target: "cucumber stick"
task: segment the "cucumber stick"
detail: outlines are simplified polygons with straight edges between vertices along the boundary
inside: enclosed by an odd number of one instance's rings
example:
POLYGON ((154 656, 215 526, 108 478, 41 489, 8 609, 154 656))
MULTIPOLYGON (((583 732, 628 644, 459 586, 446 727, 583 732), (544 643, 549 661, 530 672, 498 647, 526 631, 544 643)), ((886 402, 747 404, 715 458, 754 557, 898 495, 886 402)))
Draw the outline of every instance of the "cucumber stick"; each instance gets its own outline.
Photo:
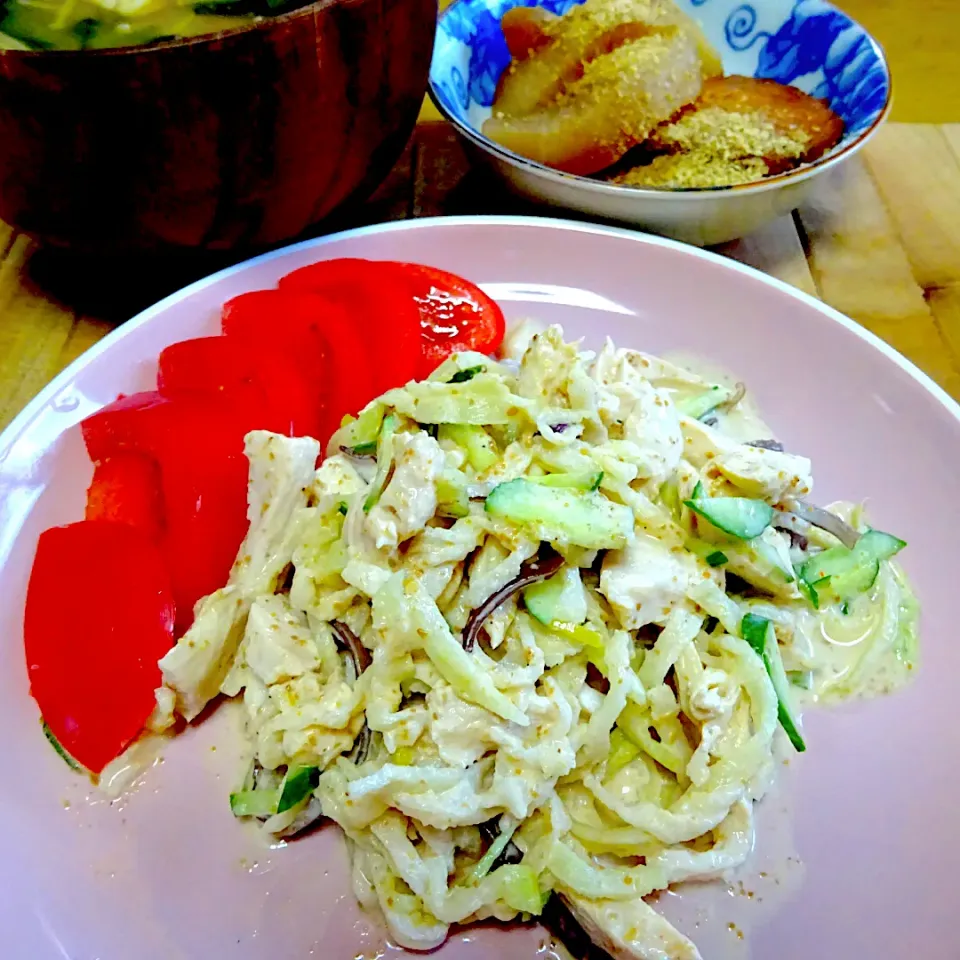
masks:
POLYGON ((577 626, 586 620, 587 612, 587 604, 586 595, 578 569, 569 565, 564 565, 554 576, 525 588, 524 599, 528 611, 540 622, 547 626, 556 621, 577 626))
POLYGON ((733 497, 709 497, 704 495, 702 484, 698 483, 690 499, 683 501, 685 505, 725 533, 743 540, 751 540, 760 535, 773 521, 774 511, 770 505, 761 500, 733 497))
POLYGON ((881 560, 888 560, 898 553, 906 546, 906 542, 890 534, 870 528, 862 535, 853 551, 881 560))
POLYGON ((470 464, 477 473, 482 473, 495 464, 499 458, 494 441, 482 426, 471 424, 440 424, 438 430, 438 439, 442 440, 446 439, 452 441, 464 451, 470 464))
POLYGON ((744 616, 741 625, 741 635, 762 660, 773 685, 778 701, 778 719, 791 742, 798 752, 806 751, 806 746, 790 707, 790 683, 783 666, 772 622, 768 619, 755 614, 750 613, 744 616))
POLYGON ((46 721, 41 719, 42 730, 46 738, 55 751, 74 772, 83 772, 83 768, 65 749, 53 733, 46 721))
POLYGON ((281 786, 279 799, 276 810, 277 813, 282 813, 296 806, 308 797, 318 785, 320 776, 320 768, 316 766, 303 766, 288 771, 281 786))
POLYGON ((610 735, 610 751, 607 757, 606 772, 606 778, 610 779, 621 769, 636 759, 641 752, 640 748, 629 739, 619 728, 615 726, 610 735))
POLYGON ((891 558, 906 546, 906 542, 884 532, 870 529, 861 535, 854 547, 835 546, 822 551, 804 562, 799 571, 800 578, 814 606, 818 606, 820 596, 841 600, 869 590, 877 579, 880 563, 891 558))
POLYGON ((469 516, 469 498, 463 478, 463 474, 456 470, 445 470, 438 480, 436 486, 438 501, 438 513, 445 516, 457 518, 469 516))
POLYGON ((719 406, 732 400, 736 394, 734 390, 718 385, 713 385, 703 392, 692 397, 687 398, 678 402, 677 407, 681 413, 693 419, 701 419, 719 406))
POLYGON ((477 375, 484 372, 486 368, 482 364, 457 371, 447 382, 450 383, 463 383, 473 379, 477 375))
POLYGON ((540 477, 528 478, 533 482, 543 486, 573 489, 585 491, 595 491, 599 489, 604 475, 602 471, 580 473, 563 473, 547 474, 540 477))
POLYGON ((490 873, 493 866, 507 846, 520 823, 513 823, 509 828, 501 831, 491 844, 487 851, 471 870, 468 875, 468 882, 478 882, 490 873))
POLYGON ((344 446, 345 451, 351 455, 356 457, 375 456, 377 451, 377 445, 376 441, 366 441, 352 446, 344 446))
POLYGON ((579 491, 574 489, 543 486, 532 480, 520 478, 497 485, 486 498, 485 509, 487 513, 527 527, 542 540, 553 542, 564 542, 590 549, 618 548, 624 546, 633 532, 633 514, 629 507, 609 500, 598 491, 579 491))
POLYGON ((582 624, 573 624, 567 621, 556 620, 547 625, 550 632, 562 638, 594 651, 602 652, 605 648, 604 639, 600 632, 590 626, 582 624))
POLYGON ((386 410, 382 404, 375 402, 366 406, 356 419, 350 418, 341 427, 338 438, 341 445, 346 447, 351 453, 357 456, 372 455, 376 453, 377 440, 380 433, 386 410))
POLYGON ((532 916, 540 915, 550 891, 545 894, 540 888, 537 874, 531 867, 521 864, 504 864, 494 874, 500 884, 500 896, 510 908, 532 916))
POLYGON ((262 790, 254 790, 250 789, 230 794, 230 802, 231 812, 237 817, 268 817, 276 814, 280 796, 280 790, 276 789, 262 790))
POLYGON ((389 414, 383 421, 377 442, 377 470, 373 483, 363 504, 363 511, 368 513, 379 500, 387 483, 393 461, 393 442, 395 433, 399 423, 399 418, 393 414, 389 414))
POLYGON ((729 558, 717 545, 704 541, 698 540, 694 538, 688 538, 686 542, 686 546, 688 550, 706 562, 709 566, 714 567, 722 566, 728 562, 729 558))
POLYGON ((666 481, 661 485, 659 493, 661 502, 666 508, 670 514, 675 519, 679 519, 681 508, 681 504, 678 487, 676 483, 672 481, 666 481))

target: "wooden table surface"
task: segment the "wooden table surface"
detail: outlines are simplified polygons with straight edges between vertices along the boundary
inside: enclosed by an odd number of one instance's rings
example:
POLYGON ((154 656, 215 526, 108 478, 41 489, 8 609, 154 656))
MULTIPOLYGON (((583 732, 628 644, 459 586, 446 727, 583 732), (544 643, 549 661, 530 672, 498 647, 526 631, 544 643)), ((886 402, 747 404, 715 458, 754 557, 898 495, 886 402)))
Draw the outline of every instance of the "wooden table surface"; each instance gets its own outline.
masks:
MULTIPOLYGON (((960 125, 888 124, 863 154, 824 180, 809 205, 752 236, 720 248, 721 253, 754 266, 819 297, 880 335, 923 369, 960 400, 960 125)), ((161 296, 221 264, 154 267, 148 276, 132 272, 124 265, 84 262, 40 249, 26 237, 0 224, 0 428, 8 422, 54 375, 124 319, 161 296)), ((330 228, 442 214, 544 212, 513 200, 479 170, 470 170, 452 129, 443 122, 421 122, 406 153, 380 191, 366 205, 330 228)))

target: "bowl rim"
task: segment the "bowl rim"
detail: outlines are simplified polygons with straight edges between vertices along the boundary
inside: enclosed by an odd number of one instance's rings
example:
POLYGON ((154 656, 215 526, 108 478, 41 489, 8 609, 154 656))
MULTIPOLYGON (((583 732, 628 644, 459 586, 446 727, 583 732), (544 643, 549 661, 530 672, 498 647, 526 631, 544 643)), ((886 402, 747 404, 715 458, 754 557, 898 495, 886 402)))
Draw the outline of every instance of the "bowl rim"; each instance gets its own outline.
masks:
POLYGON ((263 16, 249 23, 217 31, 189 37, 175 37, 171 39, 127 46, 74 50, 66 49, 0 48, 0 66, 5 60, 12 61, 22 60, 27 61, 39 58, 47 60, 61 60, 80 57, 131 57, 150 52, 193 46, 212 44, 237 35, 269 30, 275 25, 288 23, 303 17, 308 13, 314 14, 340 4, 343 0, 313 0, 276 16, 263 16))
MULTIPOLYGON (((817 159, 785 172, 742 184, 702 187, 656 187, 627 185, 564 172, 525 157, 498 144, 450 112, 435 88, 433 74, 435 48, 428 77, 427 93, 441 116, 474 145, 513 167, 544 180, 550 180, 557 184, 611 197, 641 196, 690 202, 708 197, 715 198, 732 195, 758 194, 777 189, 790 182, 802 182, 828 169, 857 152, 873 137, 891 113, 893 98, 893 80, 885 50, 878 40, 857 20, 827 0, 823 0, 825 6, 860 29, 873 48, 887 80, 887 94, 884 104, 868 126, 850 140, 817 159)), ((465 4, 468 0, 454 0, 438 17, 437 32, 451 10, 465 4)))

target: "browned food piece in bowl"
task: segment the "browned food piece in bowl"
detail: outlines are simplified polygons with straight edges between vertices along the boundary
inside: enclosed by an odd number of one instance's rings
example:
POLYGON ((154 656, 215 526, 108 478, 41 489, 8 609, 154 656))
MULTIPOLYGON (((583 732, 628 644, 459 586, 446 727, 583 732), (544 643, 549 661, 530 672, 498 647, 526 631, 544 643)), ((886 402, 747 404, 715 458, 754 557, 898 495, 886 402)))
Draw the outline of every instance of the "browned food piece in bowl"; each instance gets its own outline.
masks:
POLYGON ((696 45, 688 33, 676 27, 667 27, 588 62, 580 79, 569 85, 553 104, 522 116, 506 115, 495 106, 493 116, 483 124, 482 134, 510 150, 542 164, 575 174, 590 175, 616 162, 627 150, 649 137, 653 129, 697 96, 702 86, 701 64, 696 45))
POLYGON ((694 152, 726 162, 749 158, 763 158, 770 173, 778 173, 817 159, 839 142, 844 132, 843 121, 823 102, 794 87, 770 80, 740 76, 707 78, 698 100, 677 119, 660 127, 653 135, 648 145, 651 150, 672 153, 694 152))
POLYGON ((540 7, 515 7, 505 13, 501 19, 501 28, 509 53, 514 61, 525 60, 553 41, 547 27, 552 23, 559 21, 560 17, 540 7))
POLYGON ((684 189, 722 187, 754 182, 770 174, 770 168, 764 158, 748 157, 727 159, 703 150, 696 149, 689 152, 658 155, 650 162, 611 177, 611 183, 641 188, 684 189))
POLYGON ((501 76, 493 108, 507 115, 522 116, 548 105, 583 76, 586 66, 591 60, 609 53, 625 43, 647 36, 656 28, 678 27, 690 36, 696 46, 705 77, 722 73, 719 56, 709 44, 697 23, 681 11, 672 0, 589 0, 560 18, 536 9, 515 8, 504 15, 500 23, 513 60, 501 76))

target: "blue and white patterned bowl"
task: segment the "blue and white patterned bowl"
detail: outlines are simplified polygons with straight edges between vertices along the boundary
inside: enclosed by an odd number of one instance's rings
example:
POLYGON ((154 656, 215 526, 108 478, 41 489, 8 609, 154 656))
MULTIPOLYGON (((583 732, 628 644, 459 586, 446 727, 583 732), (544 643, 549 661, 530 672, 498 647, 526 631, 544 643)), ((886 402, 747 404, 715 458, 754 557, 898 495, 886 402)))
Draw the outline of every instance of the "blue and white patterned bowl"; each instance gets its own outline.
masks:
POLYGON ((479 131, 489 116, 497 82, 510 60, 499 23, 503 14, 515 6, 539 6, 561 15, 583 0, 456 0, 440 17, 428 87, 435 104, 471 146, 521 195, 604 219, 631 223, 702 246, 743 236, 801 204, 815 177, 859 149, 877 129, 889 111, 891 81, 881 46, 857 23, 824 0, 676 0, 679 7, 700 22, 706 35, 723 58, 724 73, 770 78, 826 99, 846 124, 843 140, 819 160, 782 175, 735 187, 700 189, 637 189, 566 174, 530 161, 492 142, 479 131))

